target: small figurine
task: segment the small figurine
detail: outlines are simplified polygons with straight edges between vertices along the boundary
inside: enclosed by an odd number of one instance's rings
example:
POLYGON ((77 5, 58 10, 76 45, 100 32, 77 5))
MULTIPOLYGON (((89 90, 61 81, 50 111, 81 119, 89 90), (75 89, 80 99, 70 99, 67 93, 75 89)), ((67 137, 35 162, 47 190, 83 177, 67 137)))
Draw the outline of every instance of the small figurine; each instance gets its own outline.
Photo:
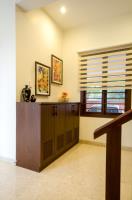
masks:
POLYGON ((35 102, 36 100, 36 99, 35 95, 32 95, 30 100, 32 101, 30 102, 35 102))
POLYGON ((62 94, 60 98, 60 101, 63 102, 68 102, 69 98, 68 97, 68 93, 66 92, 62 92, 62 94))

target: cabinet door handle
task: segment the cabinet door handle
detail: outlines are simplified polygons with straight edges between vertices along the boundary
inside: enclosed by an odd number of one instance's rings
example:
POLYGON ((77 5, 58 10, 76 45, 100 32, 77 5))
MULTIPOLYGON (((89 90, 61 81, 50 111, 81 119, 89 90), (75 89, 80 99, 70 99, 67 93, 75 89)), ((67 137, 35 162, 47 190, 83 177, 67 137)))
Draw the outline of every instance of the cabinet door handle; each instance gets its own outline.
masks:
POLYGON ((55 107, 55 114, 57 117, 58 114, 58 110, 56 105, 55 107))
POLYGON ((53 110, 52 114, 53 116, 57 116, 58 115, 57 106, 55 105, 53 106, 53 110))
POLYGON ((74 107, 75 108, 74 104, 73 106, 72 104, 72 109, 71 110, 73 114, 75 111, 74 107))
POLYGON ((52 115, 55 116, 56 114, 56 110, 55 106, 53 106, 53 110, 52 115))

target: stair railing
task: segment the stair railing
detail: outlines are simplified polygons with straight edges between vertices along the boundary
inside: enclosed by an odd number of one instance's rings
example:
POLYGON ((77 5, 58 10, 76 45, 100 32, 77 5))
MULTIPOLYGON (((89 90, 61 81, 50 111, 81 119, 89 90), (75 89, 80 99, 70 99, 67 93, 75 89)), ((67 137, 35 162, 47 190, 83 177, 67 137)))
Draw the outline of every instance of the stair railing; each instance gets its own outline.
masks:
POLYGON ((120 189, 121 169, 121 137, 122 125, 127 122, 131 120, 132 120, 132 110, 130 110, 122 114, 111 121, 102 126, 95 130, 94 135, 94 139, 95 139, 106 133, 106 176, 106 183, 105 200, 120 200, 120 189))

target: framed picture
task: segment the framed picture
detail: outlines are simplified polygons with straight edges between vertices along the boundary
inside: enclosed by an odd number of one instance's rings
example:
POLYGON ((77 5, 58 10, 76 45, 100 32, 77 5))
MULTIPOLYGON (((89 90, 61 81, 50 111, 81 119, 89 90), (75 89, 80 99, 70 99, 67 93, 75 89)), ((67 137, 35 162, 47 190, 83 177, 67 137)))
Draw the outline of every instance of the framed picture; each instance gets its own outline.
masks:
POLYGON ((63 84, 63 61, 57 57, 53 55, 51 55, 51 71, 52 69, 51 73, 52 83, 55 83, 61 85, 63 84))
POLYGON ((37 62, 35 62, 35 94, 37 95, 41 95, 50 96, 50 67, 47 66, 41 63, 37 62))

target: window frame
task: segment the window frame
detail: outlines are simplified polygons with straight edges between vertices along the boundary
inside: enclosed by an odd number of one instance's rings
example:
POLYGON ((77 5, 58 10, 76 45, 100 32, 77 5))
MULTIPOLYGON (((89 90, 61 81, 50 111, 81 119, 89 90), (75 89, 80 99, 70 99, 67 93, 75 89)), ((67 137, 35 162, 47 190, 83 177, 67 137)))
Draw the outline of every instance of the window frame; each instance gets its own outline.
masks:
MULTIPOLYGON (((81 116, 85 116, 88 117, 86 116, 92 117, 113 118, 118 116, 122 114, 123 113, 106 113, 107 103, 107 90, 102 90, 102 112, 98 113, 99 112, 86 112, 86 91, 81 91, 80 94, 81 107, 80 114, 81 116)), ((125 92, 125 110, 124 110, 125 112, 129 110, 130 108, 131 110, 131 91, 130 89, 126 89, 125 92)), ((117 91, 118 93, 118 90, 117 91)))

